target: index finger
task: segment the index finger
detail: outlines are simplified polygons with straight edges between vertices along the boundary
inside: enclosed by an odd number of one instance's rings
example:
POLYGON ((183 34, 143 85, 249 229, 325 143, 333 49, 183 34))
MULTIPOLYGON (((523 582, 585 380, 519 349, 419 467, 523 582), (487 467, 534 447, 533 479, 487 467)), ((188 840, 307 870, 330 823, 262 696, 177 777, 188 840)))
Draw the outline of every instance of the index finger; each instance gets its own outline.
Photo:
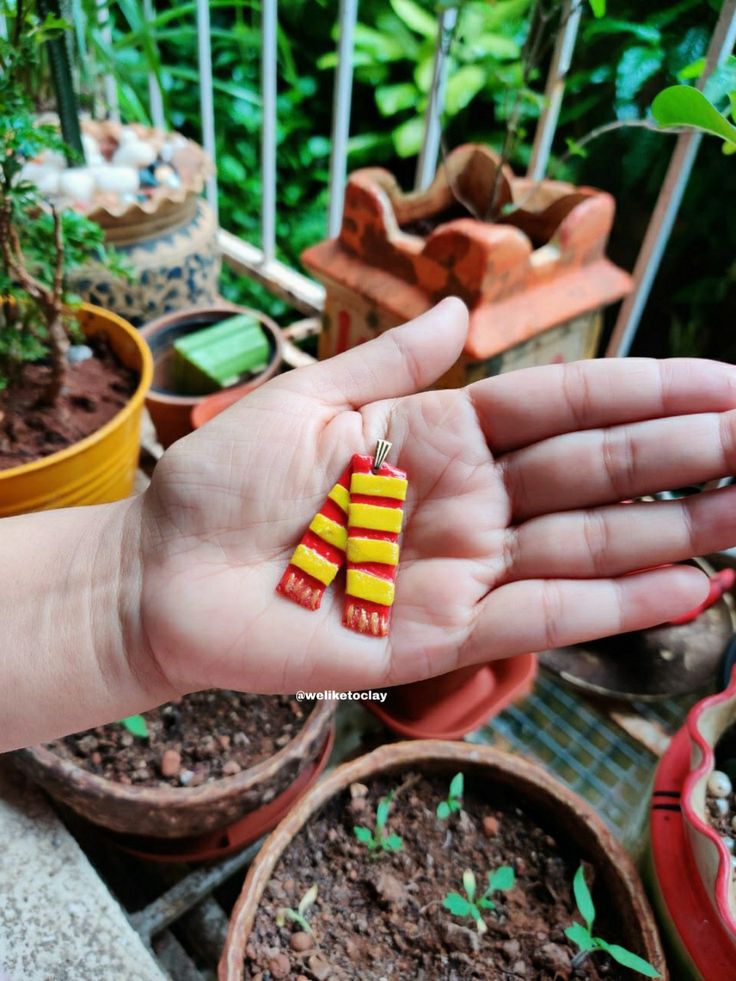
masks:
POLYGON ((736 407, 736 367, 702 359, 616 359, 610 358, 551 365, 519 370, 474 383, 467 390, 492 451, 497 454, 525 447, 555 435, 677 415, 724 411, 736 407))

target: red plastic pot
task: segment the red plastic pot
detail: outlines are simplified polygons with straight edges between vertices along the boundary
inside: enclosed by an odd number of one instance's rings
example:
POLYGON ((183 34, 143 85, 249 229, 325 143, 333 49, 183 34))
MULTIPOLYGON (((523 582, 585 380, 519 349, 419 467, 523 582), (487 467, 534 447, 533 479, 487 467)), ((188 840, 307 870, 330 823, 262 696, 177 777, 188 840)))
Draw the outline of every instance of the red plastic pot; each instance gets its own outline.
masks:
POLYGON ((217 395, 239 392, 231 400, 235 401, 247 392, 262 385, 277 373, 282 363, 283 338, 280 327, 268 316, 258 311, 222 302, 218 306, 194 308, 165 315, 146 325, 141 332, 151 349, 154 360, 154 374, 153 383, 146 400, 146 405, 151 416, 160 442, 165 447, 192 431, 192 411, 209 396, 181 395, 167 388, 168 365, 174 341, 179 337, 215 323, 239 313, 249 314, 258 320, 269 338, 271 357, 266 369, 248 382, 225 390, 217 395))
POLYGON ((428 680, 389 689, 384 703, 366 702, 368 709, 394 732, 406 738, 425 739, 461 739, 514 701, 523 697, 531 690, 537 671, 537 659, 533 653, 460 669, 428 680))

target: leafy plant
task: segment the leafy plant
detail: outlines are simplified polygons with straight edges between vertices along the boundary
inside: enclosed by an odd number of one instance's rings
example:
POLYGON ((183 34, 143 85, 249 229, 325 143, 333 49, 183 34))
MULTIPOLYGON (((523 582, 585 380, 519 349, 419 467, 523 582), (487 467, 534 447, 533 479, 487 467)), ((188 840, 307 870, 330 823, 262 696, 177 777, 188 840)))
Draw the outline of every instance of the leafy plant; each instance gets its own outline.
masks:
POLYGON ((141 739, 149 738, 149 731, 147 723, 144 717, 140 714, 136 714, 122 719, 121 723, 126 729, 130 733, 135 737, 141 739))
POLYGON ((461 918, 470 917, 474 920, 478 934, 484 934, 488 929, 480 910, 486 910, 493 911, 497 905, 491 897, 494 892, 501 891, 506 891, 514 887, 515 881, 515 874, 512 866, 502 866, 494 871, 488 873, 488 885, 485 891, 480 897, 476 899, 476 879, 474 873, 470 870, 465 870, 463 874, 463 887, 465 895, 455 892, 451 892, 443 899, 443 905, 450 913, 461 918))
POLYGON ((647 977, 656 978, 661 977, 654 967, 642 958, 617 944, 611 944, 599 937, 593 935, 594 924, 596 913, 592 897, 586 882, 584 869, 582 864, 576 872, 573 883, 573 888, 576 904, 585 925, 575 922, 565 930, 565 936, 580 949, 571 962, 574 968, 579 967, 592 954, 597 951, 604 951, 619 964, 647 977))
POLYGON ((668 87, 658 94, 652 104, 652 114, 659 125, 663 127, 686 126, 721 138, 724 142, 724 152, 730 154, 736 153, 736 127, 722 114, 717 109, 702 92, 691 86, 682 84, 668 87))
POLYGON ((395 833, 387 834, 386 827, 394 795, 393 790, 379 801, 376 812, 375 828, 372 832, 370 828, 363 826, 353 826, 353 832, 355 837, 359 842, 367 847, 370 852, 378 854, 380 852, 398 852, 403 846, 403 839, 395 833))
POLYGON ((464 777, 462 772, 455 775, 451 780, 447 799, 440 802, 437 807, 436 812, 437 817, 442 821, 447 820, 452 814, 457 813, 461 810, 463 797, 464 785, 464 777))
POLYGON ((276 922, 279 927, 285 926, 286 921, 290 920, 298 924, 303 931, 312 934, 312 929, 306 917, 307 912, 313 905, 316 899, 318 892, 318 888, 317 884, 313 884, 304 894, 300 900, 296 910, 291 908, 283 907, 279 908, 276 915, 276 922))

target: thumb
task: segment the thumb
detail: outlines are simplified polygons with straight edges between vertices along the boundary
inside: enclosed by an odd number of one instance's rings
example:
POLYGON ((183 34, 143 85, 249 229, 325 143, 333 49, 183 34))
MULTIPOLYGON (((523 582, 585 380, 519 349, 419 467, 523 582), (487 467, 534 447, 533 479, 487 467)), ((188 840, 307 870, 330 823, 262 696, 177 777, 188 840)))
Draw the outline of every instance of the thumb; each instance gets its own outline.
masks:
POLYGON ((462 301, 451 296, 409 323, 384 332, 380 337, 319 363, 282 376, 284 386, 301 394, 315 398, 328 405, 343 408, 357 408, 374 401, 411 394, 426 388, 454 364, 463 349, 468 327, 468 312, 462 301))

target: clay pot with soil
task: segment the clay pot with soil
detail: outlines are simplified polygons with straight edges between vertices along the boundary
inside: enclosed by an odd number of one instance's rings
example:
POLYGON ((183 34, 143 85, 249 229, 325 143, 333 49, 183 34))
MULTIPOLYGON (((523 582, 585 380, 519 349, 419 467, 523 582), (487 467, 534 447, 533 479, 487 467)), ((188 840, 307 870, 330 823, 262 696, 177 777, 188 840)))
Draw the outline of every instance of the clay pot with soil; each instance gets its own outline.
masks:
POLYGON ((238 843, 243 845, 273 827, 293 798, 314 778, 325 764, 333 733, 334 707, 328 700, 305 705, 285 696, 259 696, 224 690, 212 690, 191 694, 142 715, 16 752, 16 763, 54 797, 91 822, 125 836, 118 843, 138 851, 154 850, 159 843, 163 851, 179 855, 213 847, 212 842, 194 840, 239 822, 238 843), (167 849, 164 839, 175 839, 167 849))
POLYGON ((654 922, 633 864, 614 837, 588 805, 533 764, 485 746, 435 741, 419 741, 385 746, 336 770, 305 795, 269 838, 251 866, 232 918, 219 970, 220 981, 262 978, 447 978, 624 979, 637 976, 623 965, 622 948, 648 964, 648 976, 669 977, 654 922), (594 911, 593 934, 606 940, 615 958, 599 948, 586 952, 584 923, 594 911), (595 912, 582 894, 581 878, 591 891, 595 912))
POLYGON ((173 375, 173 345, 177 340, 242 313, 256 320, 266 336, 268 344, 268 362, 263 370, 245 375, 216 395, 224 397, 232 396, 234 401, 263 384, 275 375, 281 368, 283 343, 281 329, 271 318, 260 312, 222 302, 215 306, 193 308, 163 316, 147 324, 141 332, 152 352, 154 361, 154 373, 153 382, 146 404, 154 423, 159 440, 165 448, 193 430, 192 413, 209 396, 185 393, 178 390, 173 375))

